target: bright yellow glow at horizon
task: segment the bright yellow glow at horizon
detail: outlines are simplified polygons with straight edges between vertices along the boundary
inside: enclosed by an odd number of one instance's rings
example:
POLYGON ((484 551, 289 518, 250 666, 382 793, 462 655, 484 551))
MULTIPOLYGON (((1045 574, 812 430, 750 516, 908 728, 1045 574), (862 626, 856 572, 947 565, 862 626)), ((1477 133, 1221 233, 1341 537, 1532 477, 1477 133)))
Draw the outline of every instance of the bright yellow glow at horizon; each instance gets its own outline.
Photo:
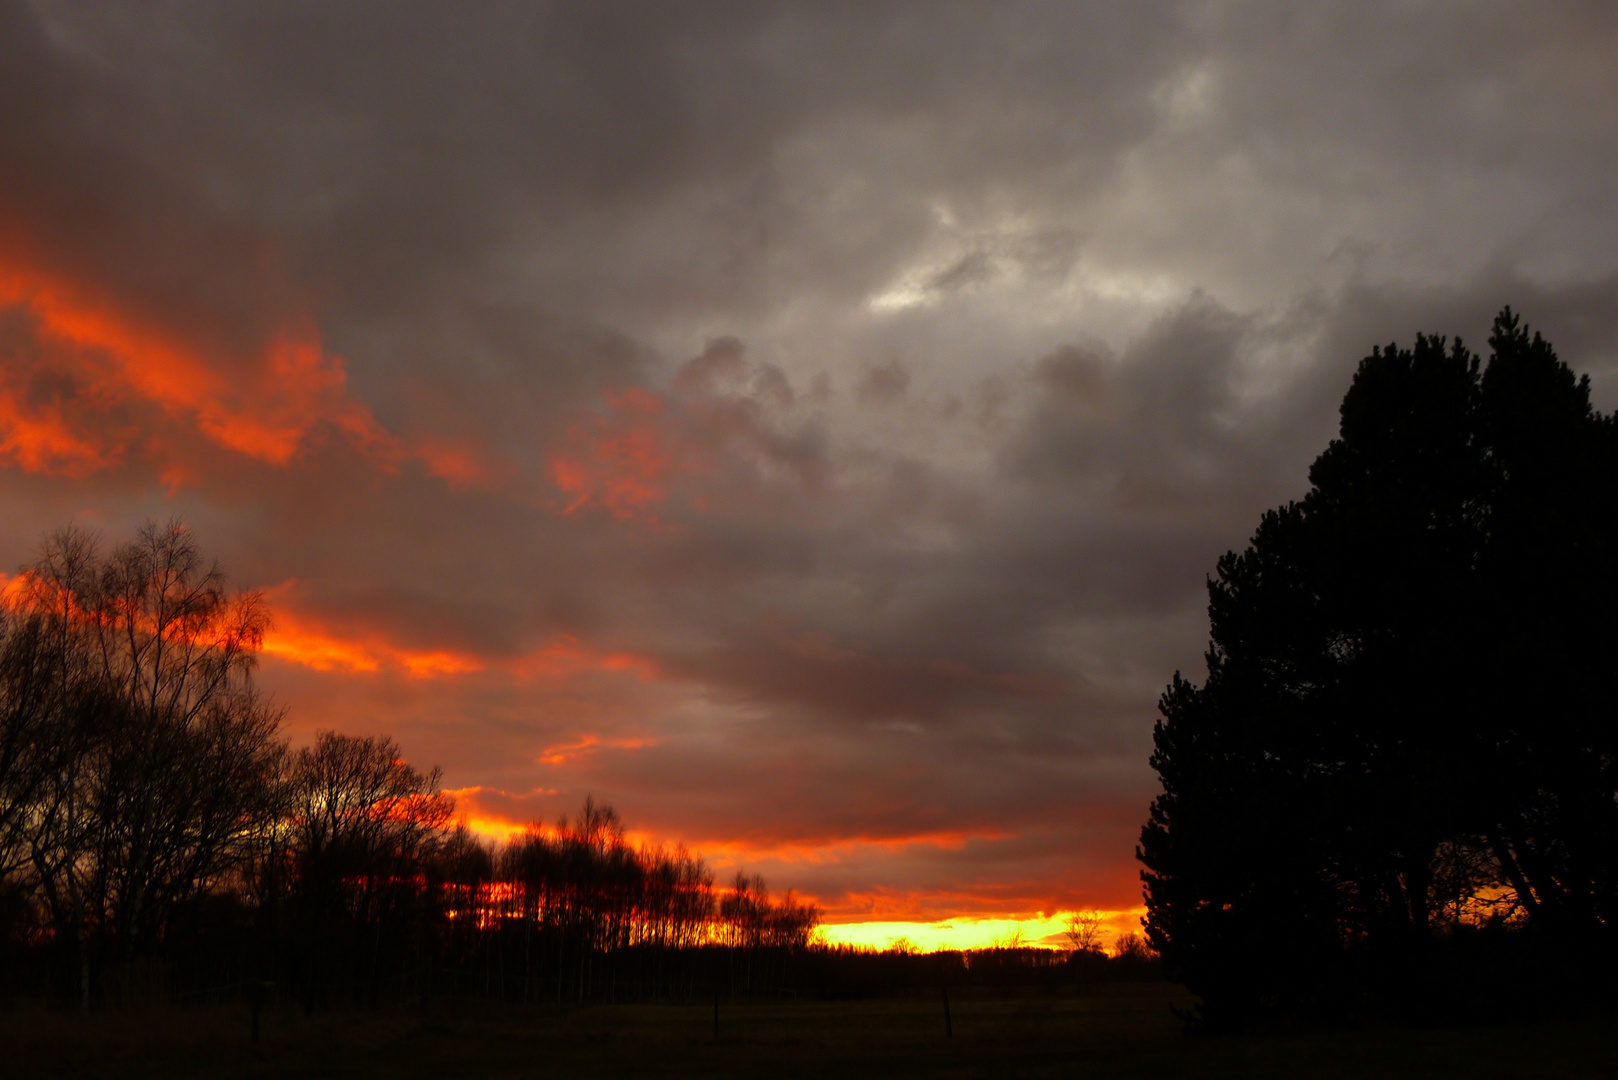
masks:
MULTIPOLYGON (((1062 910, 1049 913, 963 916, 929 922, 875 919, 863 921, 821 923, 815 932, 818 939, 828 944, 885 950, 904 938, 919 952, 981 949, 1007 945, 1019 933, 1021 946, 1057 949, 1068 948, 1067 930, 1074 911, 1062 910)), ((534 827, 489 812, 463 813, 462 819, 471 830, 489 842, 506 843, 534 827)), ((1117 940, 1127 933, 1141 933, 1145 907, 1099 911, 1102 948, 1114 952, 1117 940)), ((550 752, 570 752, 602 745, 633 747, 643 744, 638 740, 599 742, 592 735, 574 745, 550 748, 550 752)), ((632 832, 627 836, 632 844, 647 845, 656 843, 657 838, 632 832)), ((482 788, 449 789, 450 795, 471 800, 482 788)), ((696 854, 714 854, 715 846, 709 845, 697 850, 696 854)), ((818 903, 818 897, 803 895, 799 899, 818 903)), ((542 793, 554 796, 554 788, 542 793)))
MULTIPOLYGON (((1026 917, 983 917, 957 918, 932 922, 896 921, 871 921, 821 925, 817 932, 826 943, 884 950, 904 938, 922 952, 988 948, 1009 943, 1015 934, 1021 933, 1021 944, 1034 947, 1061 948, 1066 946, 1065 932, 1073 912, 1061 911, 1026 917)), ((1123 933, 1140 932, 1140 919, 1146 912, 1141 908, 1101 911, 1104 944, 1110 951, 1123 933)))

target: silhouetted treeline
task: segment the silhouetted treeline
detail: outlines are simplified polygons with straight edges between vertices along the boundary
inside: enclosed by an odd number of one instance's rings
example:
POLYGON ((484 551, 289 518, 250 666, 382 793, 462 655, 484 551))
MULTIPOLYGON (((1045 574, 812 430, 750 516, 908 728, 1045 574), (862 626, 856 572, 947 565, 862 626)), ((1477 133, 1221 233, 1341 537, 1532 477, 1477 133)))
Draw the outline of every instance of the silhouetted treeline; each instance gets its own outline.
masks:
POLYGON ((83 531, 66 530, 46 542, 36 563, 8 582, 0 621, 0 994, 93 1002, 152 996, 291 1000, 305 1007, 413 1002, 426 1010, 439 995, 482 996, 517 1001, 779 992, 819 918, 815 908, 788 895, 772 900, 761 879, 740 875, 719 889, 701 860, 684 851, 630 846, 615 812, 587 800, 579 816, 489 847, 458 826, 438 772, 413 769, 390 739, 321 733, 311 746, 293 751, 280 736, 281 713, 255 690, 250 677, 269 619, 257 594, 233 594, 183 526, 148 526, 136 540, 104 555, 83 531))
POLYGON ((1474 1017, 1577 1004, 1611 992, 1618 886, 1618 422, 1592 408, 1588 387, 1507 309, 1495 320, 1487 363, 1459 343, 1419 335, 1413 348, 1380 348, 1362 362, 1341 407, 1341 434, 1313 464, 1307 496, 1265 515, 1246 552, 1225 555, 1209 585, 1212 632, 1206 682, 1197 687, 1177 675, 1163 698, 1153 761, 1164 785, 1141 839, 1151 940, 1171 969, 1202 996, 1209 1019, 1232 1021, 1275 1010, 1474 1017))
POLYGON ((992 995, 1092 993, 1112 984, 1159 981, 1163 978, 1163 966, 1138 935, 1127 935, 1112 956, 1098 949, 1063 950, 1017 945, 920 953, 905 945, 879 950, 842 946, 812 947, 798 962, 794 988, 806 995, 829 999, 934 996, 946 988, 951 994, 966 991, 992 995))

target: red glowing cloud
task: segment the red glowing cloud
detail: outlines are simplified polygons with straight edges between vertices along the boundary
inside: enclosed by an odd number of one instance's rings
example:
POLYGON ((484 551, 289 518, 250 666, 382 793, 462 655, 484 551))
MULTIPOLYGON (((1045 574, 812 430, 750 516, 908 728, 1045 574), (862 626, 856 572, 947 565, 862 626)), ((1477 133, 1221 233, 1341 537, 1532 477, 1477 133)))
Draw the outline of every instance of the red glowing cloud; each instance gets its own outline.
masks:
MULTIPOLYGON (((290 463, 326 433, 334 434, 386 471, 395 471, 405 460, 419 460, 428 473, 461 485, 486 481, 489 470, 481 455, 471 447, 432 439, 409 445, 383 428, 366 405, 349 395, 344 360, 325 351, 308 318, 293 318, 253 356, 218 356, 142 316, 111 296, 0 256, 0 306, 24 314, 40 347, 48 351, 43 391, 12 370, 0 382, 0 455, 27 471, 82 476, 118 463, 142 432, 106 421, 121 405, 144 404, 191 428, 217 446, 256 461, 282 467, 290 463)), ((184 474, 171 468, 165 475, 171 482, 184 474)))
POLYGON ((539 648, 526 653, 504 665, 514 674, 526 678, 559 678, 585 671, 630 672, 642 679, 659 678, 660 670, 654 659, 648 656, 623 651, 599 650, 586 645, 573 635, 560 634, 554 636, 539 648))
POLYGON ((275 625, 265 636, 263 650, 265 654, 316 670, 368 674, 387 669, 398 670, 412 677, 425 678, 481 671, 485 666, 479 659, 468 654, 446 650, 420 650, 398 646, 379 634, 369 633, 357 635, 335 633, 306 618, 278 609, 275 615, 275 625))
POLYGON ((639 749, 652 745, 652 740, 641 738, 605 738, 595 735, 584 735, 569 742, 547 747, 540 754, 538 760, 546 765, 559 766, 564 765, 604 749, 639 749))
POLYGON ((29 472, 80 478, 110 466, 116 458, 115 451, 88 434, 76 431, 57 401, 28 402, 26 393, 16 387, 0 384, 0 458, 29 472))
POLYGON ((273 624, 263 640, 264 654, 317 671, 369 675, 390 670, 418 680, 490 672, 521 680, 563 679, 591 672, 630 673, 642 679, 656 678, 658 670, 651 658, 626 652, 594 649, 571 635, 554 635, 542 645, 514 656, 484 657, 463 649, 402 644, 385 630, 369 625, 335 624, 297 606, 294 599, 297 582, 289 581, 265 592, 273 614, 273 624))
POLYGON ((551 457, 549 467, 552 481, 567 499, 560 512, 567 516, 591 509, 600 510, 621 521, 661 527, 660 511, 668 499, 668 485, 675 463, 672 434, 662 421, 665 408, 663 400, 647 391, 632 387, 606 395, 610 412, 576 424, 566 433, 564 448, 551 457))
POLYGON ((705 853, 724 856, 738 862, 769 860, 818 864, 842 861, 857 853, 870 852, 893 855, 915 846, 958 852, 971 840, 1008 840, 1016 834, 1001 828, 974 828, 924 830, 897 834, 855 833, 792 839, 746 838, 705 842, 700 846, 705 853))

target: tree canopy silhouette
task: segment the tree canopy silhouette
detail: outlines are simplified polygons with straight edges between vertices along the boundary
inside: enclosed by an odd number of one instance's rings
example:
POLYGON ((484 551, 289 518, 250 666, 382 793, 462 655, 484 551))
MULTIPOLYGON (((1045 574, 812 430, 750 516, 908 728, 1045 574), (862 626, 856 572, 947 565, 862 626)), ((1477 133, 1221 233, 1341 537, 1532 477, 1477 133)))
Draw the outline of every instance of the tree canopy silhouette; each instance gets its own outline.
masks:
POLYGON ((778 992, 821 915, 790 892, 772 900, 761 878, 739 875, 731 890, 718 889, 700 856, 629 844, 615 811, 588 799, 576 820, 534 825, 504 846, 484 844, 459 823, 438 769, 414 769, 391 738, 323 732, 294 752, 281 733, 282 711, 258 691, 251 677, 270 619, 260 593, 233 591, 188 528, 149 524, 131 541, 104 552, 90 533, 70 528, 47 538, 37 559, 0 590, 0 997, 72 995, 81 1005, 150 996, 246 995, 257 1017, 267 987, 315 1009, 344 999, 358 1005, 413 999, 424 1009, 445 990, 513 1000, 693 995, 698 980, 754 993, 778 992))
MULTIPOLYGON (((1362 361, 1342 404, 1340 434, 1314 462, 1307 496, 1264 515, 1246 551, 1224 555, 1209 583, 1211 632, 1206 681, 1198 687, 1177 674, 1162 699, 1152 762, 1162 781, 1140 844, 1151 943, 1202 998, 1209 1019, 1243 1015, 1258 1007, 1353 1008, 1425 996, 1441 978, 1452 990, 1475 957, 1515 956, 1542 980, 1575 985, 1609 953, 1618 900, 1618 738, 1613 695, 1618 669, 1618 423, 1592 408, 1588 386, 1507 308, 1495 320, 1486 364, 1459 341, 1418 335, 1413 348, 1380 347, 1362 361)), ((1544 989, 1518 981, 1522 996, 1544 989)))

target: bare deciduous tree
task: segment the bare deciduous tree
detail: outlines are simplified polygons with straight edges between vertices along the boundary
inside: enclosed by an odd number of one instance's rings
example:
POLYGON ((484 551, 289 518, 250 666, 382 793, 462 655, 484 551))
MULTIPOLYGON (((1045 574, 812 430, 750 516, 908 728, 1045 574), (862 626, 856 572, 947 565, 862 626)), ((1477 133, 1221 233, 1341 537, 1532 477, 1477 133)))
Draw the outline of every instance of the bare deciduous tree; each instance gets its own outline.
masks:
POLYGON ((219 961, 259 1004, 267 981, 284 979, 302 990, 307 1007, 349 988, 355 1004, 379 1002, 384 981, 417 989, 424 1007, 443 971, 456 987, 476 971, 485 994, 507 993, 506 963, 520 939, 520 993, 538 997, 536 971, 548 967, 557 996, 617 996, 621 982, 688 993, 716 955, 726 960, 734 989, 780 987, 789 956, 807 946, 820 912, 789 893, 773 901, 762 879, 739 873, 732 889, 719 891, 703 861, 681 848, 633 847, 613 809, 587 798, 580 814, 495 850, 459 824, 437 768, 422 772, 406 762, 393 739, 324 733, 294 754, 278 736, 282 713, 256 691, 251 677, 269 618, 259 593, 235 593, 186 528, 171 521, 107 552, 85 530, 67 529, 50 537, 0 602, 0 927, 16 942, 37 914, 36 945, 55 956, 85 1006, 98 986, 127 993, 141 969, 166 979, 172 957, 209 936, 233 955, 219 961))
POLYGON ((1071 951, 1081 954, 1096 953, 1101 951, 1101 929, 1103 922, 1103 916, 1092 908, 1070 914, 1064 934, 1071 951))
POLYGON ((51 721, 35 746, 53 768, 27 792, 22 830, 33 876, 56 928, 80 942, 82 992, 89 993, 92 945, 101 950, 116 943, 124 963, 186 903, 240 869, 247 844, 273 810, 270 792, 282 750, 277 734, 280 716, 259 694, 249 679, 268 619, 258 593, 230 594, 218 565, 205 562, 190 531, 175 522, 146 526, 134 540, 102 556, 92 536, 73 528, 47 539, 39 559, 26 570, 8 615, 32 656, 17 655, 15 667, 40 683, 51 721))

